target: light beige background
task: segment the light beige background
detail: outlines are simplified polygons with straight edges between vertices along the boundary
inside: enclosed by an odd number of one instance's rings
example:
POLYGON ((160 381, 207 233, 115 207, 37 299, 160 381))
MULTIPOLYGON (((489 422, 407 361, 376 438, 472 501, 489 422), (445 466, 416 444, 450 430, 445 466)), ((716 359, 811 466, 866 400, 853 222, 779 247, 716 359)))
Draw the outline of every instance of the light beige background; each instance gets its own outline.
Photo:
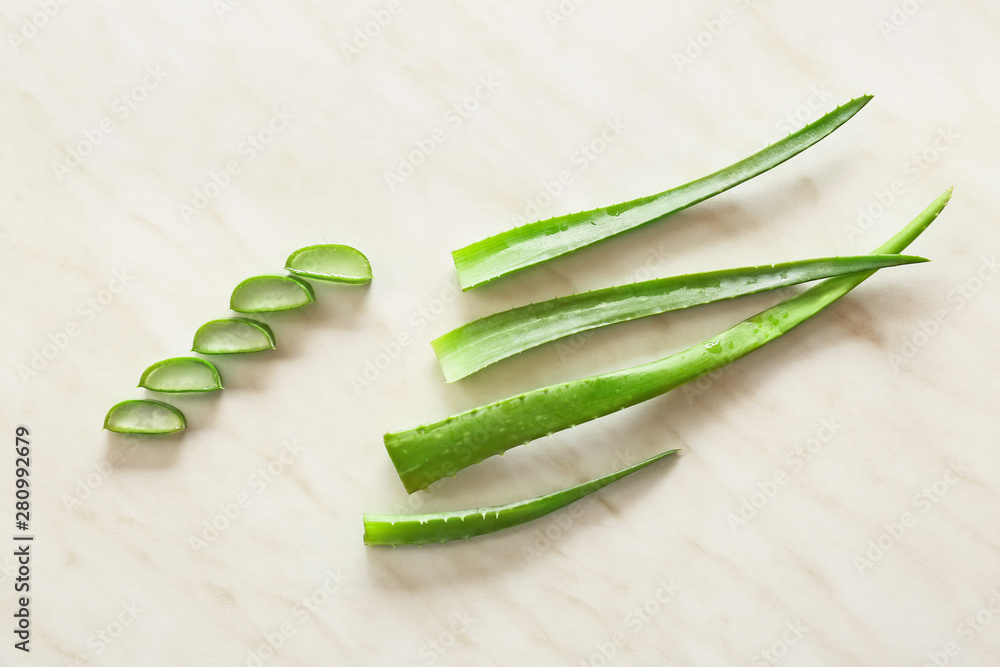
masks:
MULTIPOLYGON (((33 638, 30 659, 12 649, 13 549, 0 549, 1 664, 49 665, 926 665, 995 665, 1000 657, 997 299, 1000 10, 990 1, 802 3, 780 0, 679 3, 546 2, 424 3, 76 2, 9 1, 0 12, 0 266, 3 274, 2 425, 11 443, 18 423, 32 430, 33 638), (793 334, 687 389, 509 453, 407 499, 381 444, 381 435, 536 387, 649 361, 702 340, 775 301, 768 294, 635 323, 532 352, 458 384, 444 384, 427 342, 468 319, 533 300, 645 277, 872 250, 953 184, 954 203, 911 249, 934 262, 885 271, 793 334), (109 405, 144 393, 132 387, 148 363, 185 353, 199 324, 225 314, 230 289, 247 276, 279 270, 290 250, 319 241, 349 243, 369 254, 377 279, 368 289, 318 286, 319 302, 307 310, 266 317, 278 334, 278 352, 219 362, 228 387, 220 396, 178 398, 191 426, 183 436, 137 442, 100 431, 109 405), (876 97, 855 119, 813 149, 754 181, 666 221, 474 293, 459 294, 449 251, 530 218, 593 208, 658 191, 723 167, 865 91, 876 97), (460 508, 537 496, 675 446, 683 455, 602 492, 596 500, 527 526, 466 543, 414 550, 363 547, 361 513, 460 508)), ((0 508, 13 524, 13 447, 0 460, 0 508)))

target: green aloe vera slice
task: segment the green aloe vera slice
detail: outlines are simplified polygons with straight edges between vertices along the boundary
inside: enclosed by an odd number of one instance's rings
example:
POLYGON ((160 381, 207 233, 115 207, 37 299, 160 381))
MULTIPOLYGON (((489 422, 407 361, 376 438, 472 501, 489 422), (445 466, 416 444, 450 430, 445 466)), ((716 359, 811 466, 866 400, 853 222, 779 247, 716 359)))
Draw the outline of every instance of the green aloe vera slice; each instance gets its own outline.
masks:
POLYGON ((624 469, 585 483, 533 499, 502 505, 476 509, 412 515, 388 515, 364 514, 364 542, 369 545, 417 545, 467 539, 523 524, 558 510, 677 451, 672 449, 624 469))
POLYGON ((812 259, 764 266, 740 268, 662 278, 562 297, 505 311, 468 323, 431 342, 447 381, 452 382, 508 357, 547 342, 599 327, 676 310, 853 272, 926 261, 922 258, 891 254, 812 259))
POLYGON ((282 311, 302 307, 315 301, 313 289, 307 282, 294 276, 272 275, 262 275, 249 278, 241 282, 233 291, 230 302, 231 309, 238 312, 247 313, 282 311))
MULTIPOLYGON (((819 312, 874 274, 874 270, 827 279, 802 293, 748 319, 707 341, 654 362, 536 390, 468 411, 428 425, 385 435, 384 444, 405 488, 411 493, 468 466, 540 437, 595 419, 660 395, 736 360, 781 336, 819 312)), ((937 217, 952 195, 949 189, 894 237, 875 250, 873 254, 900 253, 937 217)))
POLYGON ((122 433, 153 434, 161 434, 170 433, 182 430, 186 427, 186 420, 183 414, 176 408, 163 402, 152 400, 127 400, 117 404, 110 409, 105 419, 104 428, 110 431, 122 433))
POLYGON ((235 317, 210 321, 202 325, 195 334, 192 350, 203 354, 230 354, 257 352, 276 348, 273 333, 268 325, 252 319, 235 317))
POLYGON ((216 367, 209 361, 195 357, 176 357, 157 362, 146 369, 141 376, 138 386, 154 391, 166 393, 208 392, 223 389, 221 377, 216 367))
POLYGON ((754 154, 712 174, 666 191, 608 207, 556 217, 532 223, 506 231, 452 252, 462 290, 468 290, 509 274, 554 258, 670 215, 714 196, 769 170, 808 148, 833 132, 858 112, 872 97, 866 94, 843 105, 813 123, 754 154))
POLYGON ((369 283, 372 279, 372 272, 370 264, 366 256, 355 248, 346 245, 325 244, 305 247, 295 251, 287 259, 285 268, 296 275, 317 280, 357 284, 369 283))

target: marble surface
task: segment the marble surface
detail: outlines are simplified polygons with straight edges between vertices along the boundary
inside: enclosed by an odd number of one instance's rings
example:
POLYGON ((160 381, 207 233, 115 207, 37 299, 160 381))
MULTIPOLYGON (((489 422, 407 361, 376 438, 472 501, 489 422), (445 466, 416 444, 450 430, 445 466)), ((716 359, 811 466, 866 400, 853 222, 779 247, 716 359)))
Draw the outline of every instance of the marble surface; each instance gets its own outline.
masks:
MULTIPOLYGON (((3 665, 996 665, 1000 660, 1000 457, 997 439, 1000 368, 997 353, 1000 9, 990 1, 797 3, 787 0, 615 3, 578 0, 422 4, 398 0, 353 4, 235 0, 171 4, 12 0, 3 4, 0 88, 0 265, 3 271, 2 424, 11 441, 17 424, 32 432, 31 655, 13 649, 14 547, 0 555, 3 665), (696 343, 775 302, 773 293, 638 322, 533 351, 459 383, 445 385, 427 342, 469 319, 527 302, 643 277, 872 250, 952 185, 952 205, 910 249, 935 261, 885 271, 791 335, 695 385, 491 460, 408 498, 384 451, 380 436, 528 389, 649 361, 696 343), (200 323, 226 314, 230 289, 247 276, 279 270, 290 250, 320 241, 351 244, 369 254, 377 278, 369 288, 318 286, 319 302, 305 311, 265 317, 279 336, 277 352, 219 362, 228 387, 220 396, 177 398, 191 425, 183 435, 148 441, 101 431, 108 406, 145 393, 133 386, 148 363, 185 353, 200 323), (866 91, 876 97, 855 119, 817 146, 767 174, 673 218, 481 290, 460 294, 449 251, 525 220, 606 205, 661 190, 722 167, 866 91), (463 508, 527 498, 591 478, 669 447, 683 453, 557 515, 489 537, 432 548, 371 549, 362 544, 361 513, 463 508)), ((13 449, 2 457, 4 512, 13 525, 13 449)))

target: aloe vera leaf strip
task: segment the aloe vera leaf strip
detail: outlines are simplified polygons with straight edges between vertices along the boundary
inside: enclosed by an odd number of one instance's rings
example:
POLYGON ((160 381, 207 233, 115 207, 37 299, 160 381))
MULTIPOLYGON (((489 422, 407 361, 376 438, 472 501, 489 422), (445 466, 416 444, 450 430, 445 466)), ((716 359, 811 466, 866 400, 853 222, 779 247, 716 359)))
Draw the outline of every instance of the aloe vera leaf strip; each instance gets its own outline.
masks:
POLYGON ((682 210, 727 190, 769 170, 820 141, 845 123, 872 99, 869 94, 842 105, 818 120, 744 159, 706 176, 663 192, 608 207, 556 217, 527 224, 498 234, 453 251, 453 258, 463 290, 468 290, 512 273, 568 253, 682 210))
POLYGON ((739 268, 669 277, 623 285, 553 299, 497 313, 463 325, 437 338, 431 343, 447 381, 453 382, 504 359, 542 344, 599 327, 834 276, 926 260, 916 257, 891 254, 810 259, 763 266, 739 268))
POLYGON ((549 514, 589 495, 679 450, 671 450, 657 455, 626 468, 578 485, 536 498, 503 505, 474 509, 411 515, 391 515, 363 514, 365 528, 364 541, 370 545, 416 545, 466 539, 523 524, 549 514))
MULTIPOLYGON (((385 435, 384 444, 405 488, 411 492, 425 488, 435 481, 511 448, 653 398, 736 360, 782 335, 819 312, 871 276, 875 271, 831 278, 740 323, 710 340, 659 360, 618 371, 539 389, 468 411, 428 425, 385 435)), ((949 189, 894 237, 878 248, 874 254, 900 253, 936 218, 951 197, 949 189)))

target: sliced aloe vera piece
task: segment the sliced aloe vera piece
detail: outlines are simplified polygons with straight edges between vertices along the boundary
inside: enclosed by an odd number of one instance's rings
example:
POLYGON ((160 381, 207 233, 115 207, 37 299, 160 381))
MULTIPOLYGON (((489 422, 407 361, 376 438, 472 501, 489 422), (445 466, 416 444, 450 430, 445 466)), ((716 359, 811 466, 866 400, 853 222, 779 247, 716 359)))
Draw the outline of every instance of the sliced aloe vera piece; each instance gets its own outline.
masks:
POLYGON ((183 414, 176 408, 163 402, 152 400, 127 400, 117 404, 110 409, 105 419, 104 428, 110 431, 122 433, 161 434, 170 433, 182 430, 186 427, 186 420, 183 414))
POLYGON ((296 275, 317 280, 357 284, 363 284, 372 281, 371 266, 366 256, 355 248, 346 245, 322 244, 302 248, 292 253, 287 259, 285 268, 296 275))
POLYGON ((216 367, 209 361, 195 357, 176 357, 157 362, 146 369, 141 376, 138 386, 151 390, 166 393, 207 392, 223 389, 221 377, 216 367))
POLYGON ((873 97, 866 95, 844 104, 815 122, 754 154, 712 174, 666 191, 608 207, 538 221, 506 231, 452 252, 462 290, 468 290, 509 274, 554 258, 670 215, 716 195, 767 171, 813 145, 837 129, 858 112, 873 97))
POLYGON ((273 332, 267 324, 247 318, 236 317, 210 321, 202 325, 195 334, 192 350, 203 354, 230 354, 257 352, 276 348, 273 332))
POLYGON ((740 268, 662 278, 562 297, 501 312, 464 325, 432 341, 432 345, 448 383, 457 380, 505 358, 547 342, 592 329, 630 320, 852 272, 927 261, 923 258, 890 254, 812 259, 765 266, 740 268))
POLYGON ((369 545, 416 545, 445 542, 479 536, 526 523, 551 513, 601 489, 679 450, 671 450, 597 479, 533 499, 502 505, 475 509, 411 515, 388 515, 364 514, 364 542, 369 545))
MULTIPOLYGON (((653 398, 737 360, 785 334, 849 292, 877 271, 871 270, 827 279, 802 293, 754 316, 702 343, 656 361, 617 371, 539 389, 473 409, 431 424, 384 435, 385 446, 405 488, 411 493, 468 466, 538 438, 600 417, 653 398)), ((873 254, 901 253, 939 214, 952 195, 949 189, 890 240, 875 250, 873 254)))
POLYGON ((247 313, 282 311, 301 307, 315 301, 313 289, 307 282, 294 276, 270 275, 262 275, 249 278, 241 282, 233 291, 230 302, 231 309, 238 312, 247 313))

